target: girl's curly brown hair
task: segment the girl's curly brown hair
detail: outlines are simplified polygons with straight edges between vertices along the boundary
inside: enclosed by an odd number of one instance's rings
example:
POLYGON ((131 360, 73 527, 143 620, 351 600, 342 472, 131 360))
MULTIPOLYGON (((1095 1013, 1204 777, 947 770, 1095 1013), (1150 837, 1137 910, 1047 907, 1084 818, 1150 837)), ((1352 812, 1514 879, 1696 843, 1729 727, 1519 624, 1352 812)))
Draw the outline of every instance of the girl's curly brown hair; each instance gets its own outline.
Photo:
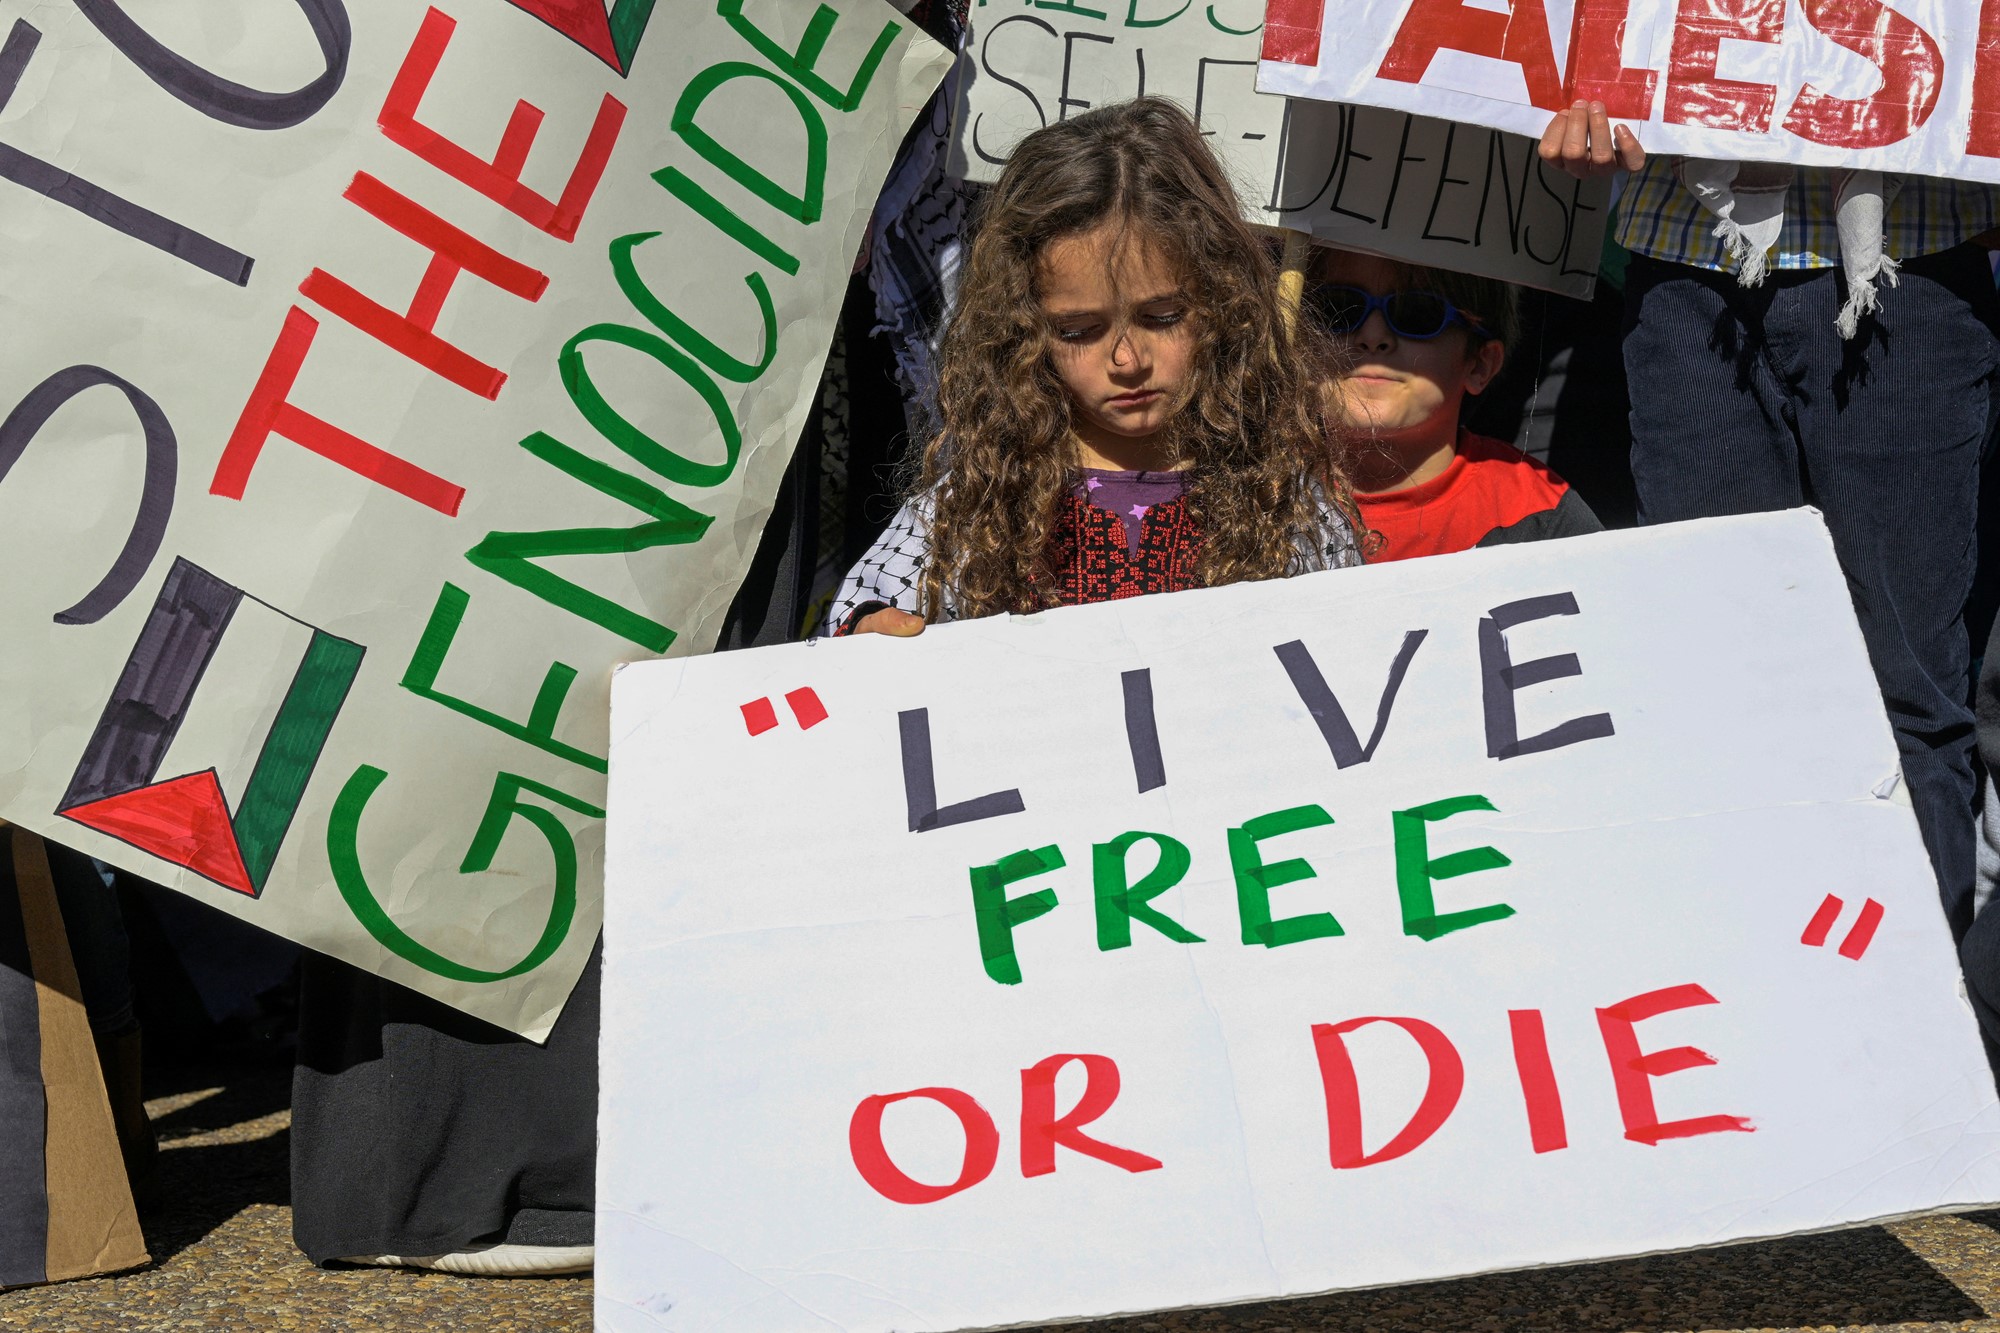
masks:
POLYGON ((1323 409, 1318 383, 1332 354, 1309 323, 1282 314, 1271 247, 1246 223, 1230 180, 1185 110, 1153 96, 1097 109, 1025 137, 981 207, 940 359, 938 419, 912 490, 931 505, 930 552, 921 583, 922 612, 929 618, 949 599, 960 617, 1040 610, 1055 604, 1055 573, 1048 565, 1049 544, 1079 463, 1069 398, 1051 360, 1053 336, 1037 292, 1042 257, 1050 243, 1110 226, 1153 247, 1180 277, 1193 347, 1181 405, 1167 427, 1169 452, 1188 466, 1186 496, 1203 538, 1197 573, 1208 586, 1284 576, 1296 567, 1301 543, 1318 533, 1322 508, 1337 509, 1362 533, 1338 452, 1337 426, 1323 409))

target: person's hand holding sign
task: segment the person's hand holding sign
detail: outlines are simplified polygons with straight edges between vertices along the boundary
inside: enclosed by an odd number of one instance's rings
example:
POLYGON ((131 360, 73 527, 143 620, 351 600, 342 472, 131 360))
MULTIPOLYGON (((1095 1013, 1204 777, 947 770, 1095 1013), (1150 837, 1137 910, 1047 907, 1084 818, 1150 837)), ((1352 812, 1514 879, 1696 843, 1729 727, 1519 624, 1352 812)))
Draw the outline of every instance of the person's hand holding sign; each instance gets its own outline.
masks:
POLYGON ((1556 114, 1541 137, 1539 148, 1540 156, 1579 180, 1608 175, 1620 169, 1636 173, 1645 163, 1645 154, 1634 133, 1622 123, 1613 130, 1603 103, 1578 101, 1569 109, 1556 114))
POLYGON ((909 637, 922 633, 927 621, 916 615, 893 607, 888 607, 873 612, 861 618, 854 626, 853 634, 874 633, 885 634, 900 637, 909 637))

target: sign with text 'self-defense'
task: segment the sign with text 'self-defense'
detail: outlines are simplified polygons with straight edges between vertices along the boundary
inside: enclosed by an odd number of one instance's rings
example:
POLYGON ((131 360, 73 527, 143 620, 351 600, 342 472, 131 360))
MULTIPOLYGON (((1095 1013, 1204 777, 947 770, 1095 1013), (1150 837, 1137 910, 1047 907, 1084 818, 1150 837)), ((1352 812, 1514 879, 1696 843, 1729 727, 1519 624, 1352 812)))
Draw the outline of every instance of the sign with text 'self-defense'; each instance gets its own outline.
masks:
POLYGON ((605 708, 615 661, 706 648, 742 574, 814 392, 851 260, 892 150, 948 60, 882 0, 556 3, 551 0, 221 0, 131 12, 117 0, 0 0, 0 569, 0 815, 524 1034, 547 1030, 591 950, 600 913, 605 708))
POLYGON ((912 641, 873 636, 623 668, 614 686, 597 1237, 600 1329, 955 1329, 1239 1301, 1718 1243, 2000 1198, 2000 1115, 1916 823, 1893 793, 1898 756, 1825 527, 1806 510, 1616 533, 934 628, 912 641))
POLYGON ((1587 299, 1592 292, 1606 224, 1609 183, 1578 181, 1541 162, 1533 141, 1511 134, 1373 107, 1259 95, 1254 84, 1263 37, 1261 0, 1218 0, 1206 4, 1134 0, 985 0, 973 8, 958 76, 951 169, 971 180, 993 181, 1022 135, 1095 106, 1149 93, 1171 97, 1192 111, 1234 176, 1251 221, 1310 233, 1321 241, 1429 266, 1483 274, 1587 299))
POLYGON ((1515 0, 1511 6, 1466 0, 1270 0, 1257 86, 1266 92, 1400 109, 1535 135, 1574 101, 1601 101, 1612 118, 1630 125, 1647 151, 1733 161, 1772 161, 2000 182, 2000 6, 1961 0, 1730 0, 1515 0))

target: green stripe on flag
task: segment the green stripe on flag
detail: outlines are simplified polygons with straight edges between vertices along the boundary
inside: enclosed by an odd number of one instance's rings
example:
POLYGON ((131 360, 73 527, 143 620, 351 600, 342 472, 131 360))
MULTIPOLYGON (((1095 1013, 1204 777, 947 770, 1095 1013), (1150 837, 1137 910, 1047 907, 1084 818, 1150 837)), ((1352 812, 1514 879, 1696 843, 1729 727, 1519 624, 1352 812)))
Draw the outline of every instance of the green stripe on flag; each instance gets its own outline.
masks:
POLYGON ((629 76, 638 45, 656 0, 618 0, 609 15, 613 43, 621 68, 620 72, 629 76))
POLYGON ((266 740, 233 821, 243 861, 254 889, 261 891, 308 784, 312 772, 360 664, 364 651, 359 645, 316 629, 266 740))

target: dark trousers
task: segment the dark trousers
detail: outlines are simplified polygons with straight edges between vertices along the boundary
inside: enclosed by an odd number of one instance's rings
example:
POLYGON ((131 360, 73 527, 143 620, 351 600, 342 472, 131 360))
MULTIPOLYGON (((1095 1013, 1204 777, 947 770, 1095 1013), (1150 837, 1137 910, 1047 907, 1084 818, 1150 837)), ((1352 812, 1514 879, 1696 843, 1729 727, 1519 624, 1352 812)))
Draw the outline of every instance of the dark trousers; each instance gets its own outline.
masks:
POLYGON ((1899 748, 1905 777, 1955 940, 1970 927, 1975 837, 1974 719, 1969 703, 1969 649, 1963 615, 1975 568, 1979 459, 1989 421, 1991 381, 2000 365, 2000 303, 1984 249, 1968 245, 1904 262, 1899 286, 1881 288, 1881 309, 1844 342, 1834 326, 1847 286, 1837 270, 1775 271, 1757 288, 1742 288, 1731 275, 1635 256, 1628 271, 1624 352, 1632 400, 1632 460, 1642 524, 1815 505, 1828 523, 1899 748))
POLYGON ((51 841, 46 846, 56 896, 64 921, 90 1027, 101 1038, 127 1033, 137 1026, 132 976, 130 943, 117 891, 106 883, 89 856, 51 841))

